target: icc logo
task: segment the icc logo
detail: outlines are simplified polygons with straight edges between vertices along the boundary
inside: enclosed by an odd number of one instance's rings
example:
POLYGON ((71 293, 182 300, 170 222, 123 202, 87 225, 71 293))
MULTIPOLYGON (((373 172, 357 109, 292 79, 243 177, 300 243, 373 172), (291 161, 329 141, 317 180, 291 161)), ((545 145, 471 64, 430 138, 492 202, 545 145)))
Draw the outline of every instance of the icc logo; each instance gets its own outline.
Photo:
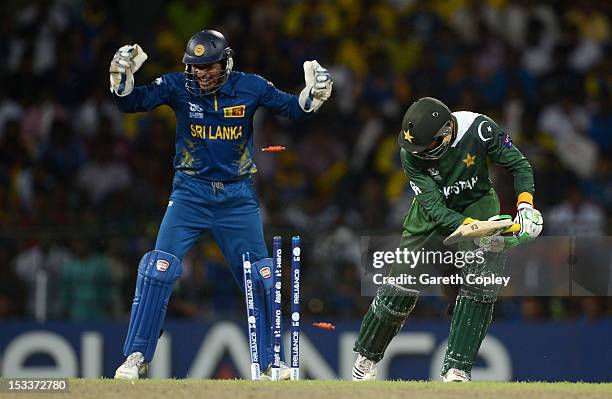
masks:
POLYGON ((190 107, 190 111, 193 112, 203 112, 203 108, 197 104, 196 104, 189 102, 188 103, 190 107))

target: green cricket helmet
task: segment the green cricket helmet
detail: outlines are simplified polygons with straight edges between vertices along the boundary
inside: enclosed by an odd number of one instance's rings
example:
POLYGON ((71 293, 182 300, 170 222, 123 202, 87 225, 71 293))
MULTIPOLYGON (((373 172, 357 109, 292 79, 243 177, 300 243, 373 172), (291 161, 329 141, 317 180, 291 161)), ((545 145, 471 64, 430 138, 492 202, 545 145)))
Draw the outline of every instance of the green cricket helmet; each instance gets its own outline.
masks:
POLYGON ((403 117, 402 126, 402 130, 399 134, 398 139, 399 146, 418 158, 429 160, 439 159, 448 149, 453 141, 455 129, 452 115, 450 109, 443 103, 435 98, 427 97, 423 97, 413 103, 408 109, 403 117))

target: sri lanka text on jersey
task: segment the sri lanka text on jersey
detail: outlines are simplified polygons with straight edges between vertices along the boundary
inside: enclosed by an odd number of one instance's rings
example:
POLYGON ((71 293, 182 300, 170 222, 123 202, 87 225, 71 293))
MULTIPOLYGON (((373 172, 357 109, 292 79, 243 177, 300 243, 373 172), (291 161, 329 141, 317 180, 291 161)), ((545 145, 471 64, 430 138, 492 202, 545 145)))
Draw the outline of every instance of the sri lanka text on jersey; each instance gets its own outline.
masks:
POLYGON ((202 139, 211 140, 233 140, 237 139, 242 138, 243 132, 243 126, 206 126, 204 125, 190 124, 191 136, 202 139))

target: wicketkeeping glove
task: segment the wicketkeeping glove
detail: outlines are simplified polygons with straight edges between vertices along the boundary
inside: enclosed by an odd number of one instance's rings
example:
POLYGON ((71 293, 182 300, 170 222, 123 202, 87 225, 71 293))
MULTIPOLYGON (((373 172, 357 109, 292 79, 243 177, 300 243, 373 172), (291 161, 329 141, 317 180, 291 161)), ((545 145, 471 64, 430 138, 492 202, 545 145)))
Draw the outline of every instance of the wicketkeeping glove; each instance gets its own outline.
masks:
POLYGON ((111 62, 109 70, 110 74, 110 92, 122 97, 128 95, 132 92, 134 85, 134 75, 146 60, 148 56, 137 43, 133 45, 124 45, 116 52, 111 62))
POLYGON ((306 112, 316 112, 331 95, 333 83, 330 73, 315 60, 311 61, 305 61, 303 65, 305 78, 305 87, 301 92, 299 96, 299 103, 301 108, 306 112))

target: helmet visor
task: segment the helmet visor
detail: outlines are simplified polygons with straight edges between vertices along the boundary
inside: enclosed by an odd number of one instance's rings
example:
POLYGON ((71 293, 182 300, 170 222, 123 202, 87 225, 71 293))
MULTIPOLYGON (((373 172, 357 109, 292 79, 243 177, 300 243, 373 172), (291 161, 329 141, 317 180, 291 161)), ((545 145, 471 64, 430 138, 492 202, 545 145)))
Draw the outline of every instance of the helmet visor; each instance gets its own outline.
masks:
POLYGON ((201 92, 201 94, 209 94, 215 92, 222 86, 226 79, 227 73, 224 67, 217 71, 208 73, 199 77, 198 73, 195 70, 198 66, 190 65, 186 65, 185 70, 185 75, 186 81, 191 89, 201 92))
MULTIPOLYGON (((226 51, 226 57, 218 63, 222 67, 217 71, 213 72, 199 73, 196 72, 197 64, 185 64, 185 88, 192 94, 199 96, 207 95, 214 93, 220 89, 228 79, 233 67, 233 59, 231 49, 227 48, 226 51)), ((217 64, 216 62, 208 65, 217 64)))

